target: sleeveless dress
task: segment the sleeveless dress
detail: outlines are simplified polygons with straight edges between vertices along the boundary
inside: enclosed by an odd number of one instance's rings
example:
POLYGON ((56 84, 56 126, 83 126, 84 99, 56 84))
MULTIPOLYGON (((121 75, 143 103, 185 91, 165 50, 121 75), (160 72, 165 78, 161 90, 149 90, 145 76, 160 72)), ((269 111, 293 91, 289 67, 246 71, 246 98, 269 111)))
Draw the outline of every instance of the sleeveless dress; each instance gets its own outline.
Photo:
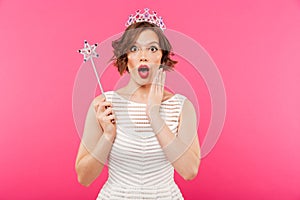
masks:
MULTIPOLYGON (((106 100, 112 102, 114 112, 116 116, 117 134, 108 159, 108 179, 102 188, 98 195, 97 200, 144 199, 149 199, 180 200, 184 198, 174 180, 174 168, 165 156, 163 151, 152 129, 146 114, 146 104, 134 102, 126 99, 113 91, 105 92, 106 100)), ((173 133, 176 134, 178 127, 178 123, 183 104, 186 97, 180 94, 176 94, 169 99, 162 102, 160 109, 160 115, 173 133)))

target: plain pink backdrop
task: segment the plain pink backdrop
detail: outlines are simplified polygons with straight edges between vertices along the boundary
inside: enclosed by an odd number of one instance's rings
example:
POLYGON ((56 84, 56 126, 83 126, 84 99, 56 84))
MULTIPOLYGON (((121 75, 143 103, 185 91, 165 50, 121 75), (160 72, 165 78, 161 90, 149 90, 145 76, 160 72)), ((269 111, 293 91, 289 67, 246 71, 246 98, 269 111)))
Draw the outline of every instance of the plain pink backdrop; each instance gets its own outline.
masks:
MULTIPOLYGON (((82 63, 82 56, 75 51, 82 47, 84 38, 94 42, 99 42, 124 30, 124 24, 128 15, 138 9, 148 7, 155 10, 164 17, 167 27, 181 32, 191 37, 206 49, 217 65, 224 81, 227 98, 227 111, 226 120, 221 137, 212 152, 202 160, 198 176, 192 182, 186 182, 176 175, 176 180, 186 199, 300 199, 300 67, 300 4, 299 0, 283 1, 266 0, 242 1, 235 0, 223 1, 158 1, 152 0, 142 1, 134 0, 122 1, 110 0, 105 2, 97 1, 46 1, 30 0, 26 1, 2 0, 0 4, 0 86, 1 96, 0 185, 0 199, 95 199, 107 175, 103 174, 87 189, 77 182, 74 164, 80 139, 76 131, 72 114, 72 90, 77 71, 82 63)), ((209 105, 209 96, 207 91, 199 91, 204 96, 200 103, 203 109, 200 137, 202 141, 209 120, 209 105)), ((112 89, 106 83, 106 89, 112 89)))

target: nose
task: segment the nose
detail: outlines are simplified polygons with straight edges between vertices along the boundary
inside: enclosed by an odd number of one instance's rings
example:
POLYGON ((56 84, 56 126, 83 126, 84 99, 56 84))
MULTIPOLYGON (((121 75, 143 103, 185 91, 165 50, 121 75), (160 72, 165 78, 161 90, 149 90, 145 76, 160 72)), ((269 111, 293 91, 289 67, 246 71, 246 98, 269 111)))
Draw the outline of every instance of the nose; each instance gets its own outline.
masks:
POLYGON ((140 56, 140 61, 143 62, 147 62, 148 60, 147 56, 145 51, 141 51, 140 56))
POLYGON ((147 62, 149 60, 147 58, 143 57, 141 57, 140 60, 142 62, 147 62))

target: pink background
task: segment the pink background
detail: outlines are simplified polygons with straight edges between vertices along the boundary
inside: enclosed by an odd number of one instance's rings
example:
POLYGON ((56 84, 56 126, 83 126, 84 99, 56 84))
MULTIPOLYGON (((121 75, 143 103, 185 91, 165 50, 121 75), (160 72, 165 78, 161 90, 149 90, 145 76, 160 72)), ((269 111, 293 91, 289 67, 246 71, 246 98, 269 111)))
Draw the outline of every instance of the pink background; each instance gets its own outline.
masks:
MULTIPOLYGON (((95 199, 107 175, 103 174, 87 189, 77 182, 74 164, 80 139, 76 131, 72 114, 72 91, 75 77, 83 58, 75 51, 82 47, 84 38, 92 42, 100 42, 115 34, 124 30, 124 25, 128 15, 138 9, 146 7, 154 9, 163 16, 168 27, 186 34, 198 42, 206 49, 217 65, 224 81, 227 97, 227 114, 223 132, 213 151, 202 160, 198 176, 192 182, 186 182, 176 175, 176 180, 186 199, 300 199, 300 67, 300 2, 295 0, 289 1, 260 0, 248 1, 231 0, 227 1, 140 1, 136 0, 120 1, 110 0, 105 3, 97 0, 91 1, 46 1, 30 0, 26 1, 2 0, 0 4, 0 81, 1 101, 0 180, 0 199, 95 199)), ((209 93, 201 90, 203 97, 200 101, 202 109, 199 135, 202 141, 209 122, 209 103, 209 93)), ((110 89, 111 85, 106 85, 104 89, 110 89)))

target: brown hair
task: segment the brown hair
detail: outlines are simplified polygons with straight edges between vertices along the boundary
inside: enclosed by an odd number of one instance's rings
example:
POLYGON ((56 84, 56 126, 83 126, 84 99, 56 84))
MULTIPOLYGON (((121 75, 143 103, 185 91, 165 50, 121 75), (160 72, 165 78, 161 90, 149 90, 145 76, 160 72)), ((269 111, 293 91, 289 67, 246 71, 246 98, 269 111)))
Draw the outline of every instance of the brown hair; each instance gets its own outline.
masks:
POLYGON ((177 62, 177 61, 171 59, 170 56, 175 54, 171 53, 172 46, 171 45, 161 29, 157 26, 154 24, 147 22, 139 22, 131 25, 127 27, 127 28, 123 34, 120 38, 112 42, 112 44, 114 55, 111 60, 115 61, 114 62, 113 64, 117 67, 120 74, 121 76, 125 71, 129 72, 128 69, 127 64, 128 60, 127 53, 129 49, 134 43, 138 37, 144 30, 148 30, 149 29, 155 32, 157 35, 159 39, 159 44, 162 51, 161 65, 162 64, 164 64, 164 70, 172 70, 177 62))

